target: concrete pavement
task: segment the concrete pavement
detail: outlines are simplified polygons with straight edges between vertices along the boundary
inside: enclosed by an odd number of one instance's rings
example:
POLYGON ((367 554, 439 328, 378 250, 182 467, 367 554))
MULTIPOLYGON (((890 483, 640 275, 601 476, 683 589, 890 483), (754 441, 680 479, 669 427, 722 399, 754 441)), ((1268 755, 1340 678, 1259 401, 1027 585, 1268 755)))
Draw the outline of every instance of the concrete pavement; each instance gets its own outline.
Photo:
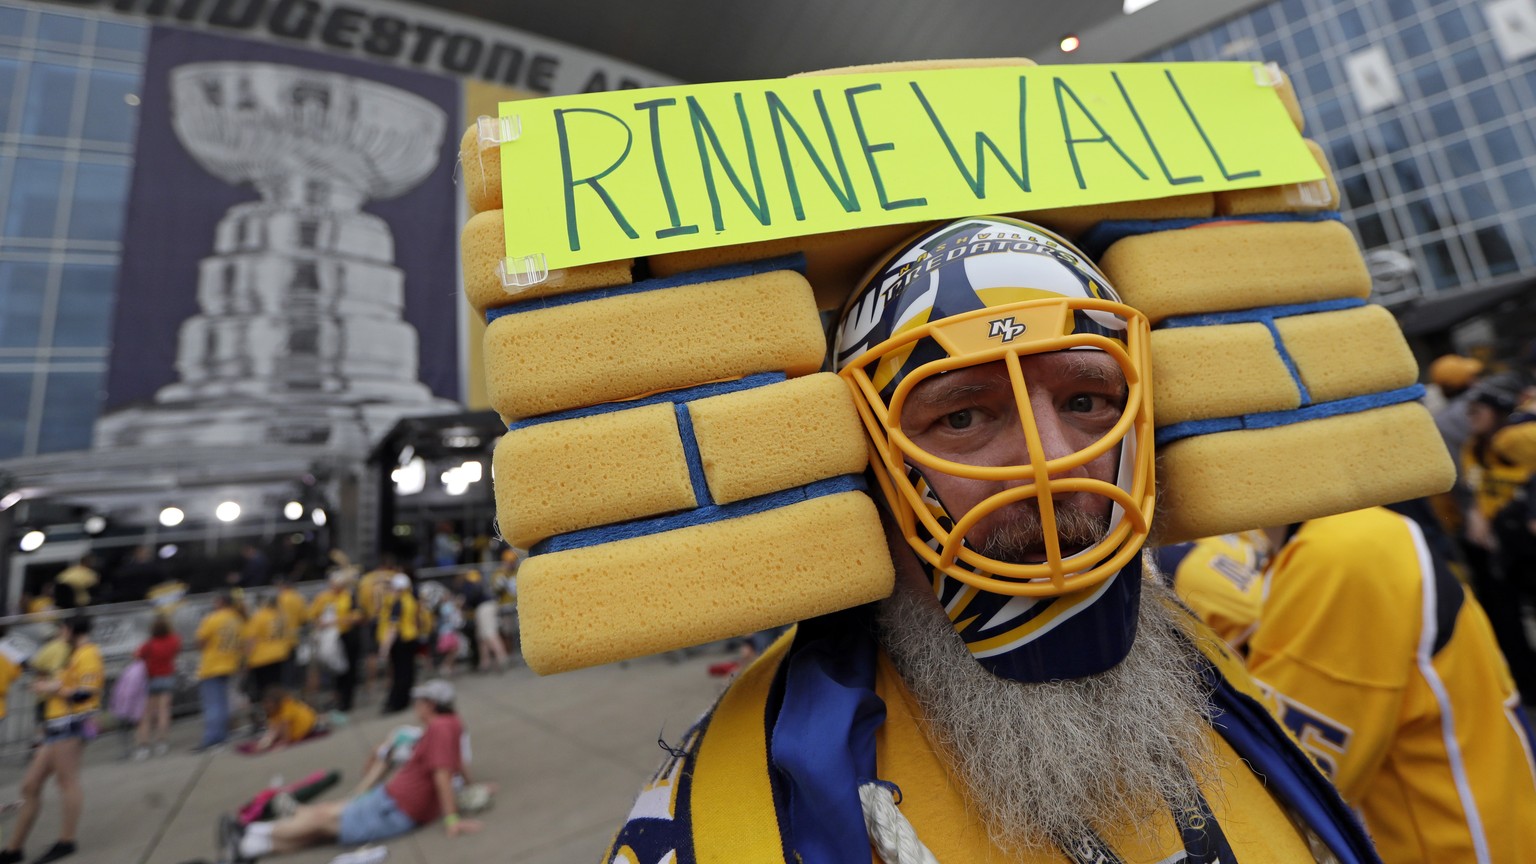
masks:
MULTIPOLYGON (((438 824, 388 844, 391 864, 494 861, 500 864, 582 864, 598 862, 639 789, 662 759, 658 736, 674 742, 709 706, 725 682, 707 675, 707 665, 727 658, 717 647, 680 659, 654 657, 540 679, 523 667, 500 676, 462 675, 457 679, 459 709, 471 734, 474 779, 499 783, 500 789, 481 834, 450 840, 438 824)), ((375 707, 383 692, 361 695, 351 722, 325 738, 276 753, 251 758, 229 750, 206 756, 188 752, 201 731, 196 717, 177 723, 169 755, 140 762, 123 761, 120 741, 110 732, 89 746, 84 774, 86 802, 74 864, 173 864, 215 857, 214 836, 217 815, 235 808, 278 776, 293 780, 315 770, 339 768, 343 783, 321 800, 341 799, 356 780, 368 752, 396 725, 413 721, 409 713, 380 718, 375 707)), ((50 784, 42 814, 25 850, 31 856, 40 855, 57 836, 59 811, 56 792, 50 784)), ((15 798, 24 765, 11 761, 0 765, 0 801, 15 798)), ((327 862, 341 850, 331 847, 273 860, 303 864, 327 862)), ((0 828, 8 837, 11 825, 0 822, 0 828)))

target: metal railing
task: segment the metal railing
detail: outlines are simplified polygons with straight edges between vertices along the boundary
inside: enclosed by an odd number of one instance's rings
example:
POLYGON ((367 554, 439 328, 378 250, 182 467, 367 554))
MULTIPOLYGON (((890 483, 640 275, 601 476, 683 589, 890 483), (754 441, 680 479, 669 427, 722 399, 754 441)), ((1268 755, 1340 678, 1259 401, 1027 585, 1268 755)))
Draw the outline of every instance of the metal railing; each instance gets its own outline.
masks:
MULTIPOLYGON (((173 630, 182 638, 182 649, 176 660, 177 691, 173 697, 173 712, 179 716, 197 713, 197 672, 200 656, 194 637, 198 624, 211 609, 215 592, 186 595, 172 602, 146 600, 88 606, 80 610, 56 611, 0 617, 8 640, 22 640, 38 647, 52 639, 64 618, 82 611, 92 619, 92 639, 101 650, 107 683, 102 705, 105 718, 111 686, 131 662, 139 646, 148 638, 154 617, 166 614, 173 630)), ((6 698, 7 714, 0 722, 0 762, 26 757, 37 734, 37 701, 30 686, 35 677, 28 672, 13 683, 6 698)), ((487 564, 426 568, 417 571, 417 583, 443 582, 460 573, 477 570, 488 577, 495 565, 487 564)), ((307 602, 327 586, 324 579, 294 585, 307 602)), ((271 586, 246 589, 244 594, 248 604, 257 603, 277 590, 271 586)))

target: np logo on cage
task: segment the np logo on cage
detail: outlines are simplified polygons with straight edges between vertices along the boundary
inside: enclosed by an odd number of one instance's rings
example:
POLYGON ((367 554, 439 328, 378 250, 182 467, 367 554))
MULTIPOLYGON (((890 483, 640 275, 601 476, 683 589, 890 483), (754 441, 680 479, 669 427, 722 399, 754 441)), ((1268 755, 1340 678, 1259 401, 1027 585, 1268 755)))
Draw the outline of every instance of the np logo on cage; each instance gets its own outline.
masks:
POLYGON ((989 337, 1002 337, 1002 342, 1007 343, 1021 335, 1026 329, 1026 325, 1017 323, 1013 316, 1002 318, 990 321, 989 337))

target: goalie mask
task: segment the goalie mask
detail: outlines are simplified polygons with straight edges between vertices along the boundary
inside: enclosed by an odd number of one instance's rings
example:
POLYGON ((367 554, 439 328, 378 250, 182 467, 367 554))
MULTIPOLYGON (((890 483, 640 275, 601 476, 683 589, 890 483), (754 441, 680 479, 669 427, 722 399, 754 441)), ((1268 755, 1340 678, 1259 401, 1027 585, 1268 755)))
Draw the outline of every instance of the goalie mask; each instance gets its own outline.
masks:
POLYGON ((1100 272, 1066 241, 1035 225, 1003 217, 970 218, 929 231, 901 247, 874 269, 850 299, 836 334, 835 363, 852 388, 872 442, 871 467, 899 528, 930 576, 934 592, 977 660, 1000 677, 1034 681, 1078 677, 1107 670, 1123 659, 1134 636, 1141 575, 1139 554, 1148 534, 1153 496, 1148 330, 1145 316, 1120 302, 1100 272))

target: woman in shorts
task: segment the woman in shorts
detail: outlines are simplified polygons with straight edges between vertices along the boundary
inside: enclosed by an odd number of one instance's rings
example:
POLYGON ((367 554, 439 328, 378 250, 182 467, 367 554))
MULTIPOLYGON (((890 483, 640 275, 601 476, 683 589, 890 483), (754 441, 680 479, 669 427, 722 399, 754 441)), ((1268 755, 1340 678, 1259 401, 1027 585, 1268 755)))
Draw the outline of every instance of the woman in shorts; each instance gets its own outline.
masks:
POLYGON ((166 751, 171 719, 172 699, 177 686, 175 661, 181 649, 181 638, 172 631, 165 615, 157 615, 151 626, 151 636, 135 651, 135 657, 145 663, 148 686, 148 694, 144 712, 137 727, 134 759, 143 760, 151 754, 151 740, 154 755, 163 755, 166 751))

